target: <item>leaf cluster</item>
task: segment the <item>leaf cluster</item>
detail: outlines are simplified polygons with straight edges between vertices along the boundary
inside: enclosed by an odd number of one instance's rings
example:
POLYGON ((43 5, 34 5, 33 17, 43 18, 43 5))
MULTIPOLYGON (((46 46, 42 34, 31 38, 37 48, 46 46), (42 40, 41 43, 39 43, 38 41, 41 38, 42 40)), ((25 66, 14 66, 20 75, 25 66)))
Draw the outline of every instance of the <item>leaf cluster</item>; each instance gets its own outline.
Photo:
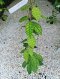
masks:
POLYGON ((43 15, 42 15, 41 11, 38 7, 34 6, 33 6, 31 9, 29 5, 26 5, 22 7, 21 10, 23 11, 28 10, 32 10, 30 11, 31 13, 30 12, 31 17, 27 16, 22 16, 24 17, 20 18, 19 22, 23 22, 26 21, 24 22, 28 21, 27 22, 25 26, 25 32, 27 36, 27 38, 21 42, 24 44, 22 45, 26 48, 22 50, 21 53, 23 53, 24 61, 22 65, 24 68, 26 67, 29 74, 33 73, 31 72, 35 72, 39 69, 37 68, 43 64, 42 61, 43 63, 43 59, 41 55, 34 52, 34 48, 36 47, 36 42, 35 35, 42 35, 42 28, 40 24, 38 23, 39 19, 41 19, 43 15), (32 16, 32 20, 31 18, 32 16))
POLYGON ((4 5, 5 4, 3 0, 0 0, 0 5, 4 5))
POLYGON ((37 54, 34 52, 33 51, 31 48, 29 48, 25 50, 23 54, 25 60, 22 65, 24 68, 26 67, 29 74, 33 73, 31 72, 36 72, 37 71, 39 66, 43 65, 42 61, 43 63, 43 59, 41 55, 39 54, 37 54))

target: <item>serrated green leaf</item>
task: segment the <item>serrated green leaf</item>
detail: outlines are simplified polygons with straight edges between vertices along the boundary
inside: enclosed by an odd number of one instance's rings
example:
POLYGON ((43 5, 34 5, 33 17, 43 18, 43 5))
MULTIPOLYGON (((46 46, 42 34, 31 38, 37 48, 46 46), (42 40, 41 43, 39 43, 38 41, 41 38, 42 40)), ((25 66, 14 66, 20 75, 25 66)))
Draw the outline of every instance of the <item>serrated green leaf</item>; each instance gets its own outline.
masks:
POLYGON ((28 62, 29 54, 27 50, 25 50, 23 54, 25 61, 28 62))
POLYGON ((31 59, 32 71, 35 72, 37 71, 39 65, 39 61, 33 56, 31 59))
POLYGON ((30 38, 33 34, 33 33, 42 35, 42 29, 41 25, 40 25, 37 23, 33 21, 30 21, 30 22, 26 24, 26 33, 30 38))
POLYGON ((33 22, 32 23, 32 24, 34 28, 33 30, 36 31, 33 33, 42 35, 42 29, 41 25, 37 24, 39 23, 33 22))
POLYGON ((30 57, 30 59, 27 65, 27 70, 30 75, 32 71, 35 72, 36 72, 38 68, 38 65, 39 61, 37 64, 37 60, 33 57, 30 57))
POLYGON ((43 65, 43 59, 41 55, 40 54, 36 54, 34 51, 34 55, 36 59, 38 59, 40 65, 43 65))
POLYGON ((26 30, 26 34, 30 37, 32 36, 33 30, 32 22, 28 22, 26 25, 25 30, 26 30))
POLYGON ((20 18, 19 22, 22 22, 28 20, 28 16, 23 16, 25 17, 20 18))
POLYGON ((32 37, 28 37, 27 41, 29 46, 33 48, 34 48, 35 44, 36 46, 36 41, 34 37, 35 36, 30 36, 32 37))
POLYGON ((37 59, 33 56, 31 57, 30 55, 29 60, 27 64, 27 70, 30 75, 32 71, 35 72, 38 70, 39 63, 38 59, 37 59))
POLYGON ((23 11, 29 9, 29 5, 25 4, 27 5, 24 5, 23 8, 22 6, 20 10, 23 11))
POLYGON ((23 68, 25 68, 27 64, 25 61, 24 61, 22 65, 23 68))
POLYGON ((42 14, 40 9, 37 7, 33 7, 32 10, 32 14, 35 19, 38 20, 40 19, 42 14))

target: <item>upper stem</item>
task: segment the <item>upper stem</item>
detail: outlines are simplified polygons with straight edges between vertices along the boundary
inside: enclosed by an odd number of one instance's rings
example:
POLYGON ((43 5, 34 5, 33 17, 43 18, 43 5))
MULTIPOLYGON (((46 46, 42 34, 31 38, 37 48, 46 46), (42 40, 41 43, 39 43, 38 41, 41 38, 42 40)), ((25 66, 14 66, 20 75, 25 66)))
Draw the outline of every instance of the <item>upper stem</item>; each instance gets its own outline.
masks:
POLYGON ((33 0, 29 0, 29 7, 30 5, 29 10, 29 19, 31 22, 32 18, 32 6, 33 0))

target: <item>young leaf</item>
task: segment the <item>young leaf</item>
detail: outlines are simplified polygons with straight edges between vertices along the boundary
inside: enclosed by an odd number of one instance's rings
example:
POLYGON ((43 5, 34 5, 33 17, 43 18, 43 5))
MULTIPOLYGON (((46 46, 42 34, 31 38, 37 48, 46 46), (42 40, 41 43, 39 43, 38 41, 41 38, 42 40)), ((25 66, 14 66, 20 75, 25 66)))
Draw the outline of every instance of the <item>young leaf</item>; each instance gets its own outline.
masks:
POLYGON ((29 46, 33 48, 34 48, 35 44, 36 44, 36 40, 35 40, 34 36, 30 36, 32 37, 28 37, 27 41, 29 46))
POLYGON ((27 64, 25 61, 24 61, 22 65, 23 68, 25 68, 27 64))
POLYGON ((35 72, 37 71, 39 65, 39 61, 33 56, 28 58, 30 59, 29 60, 27 64, 27 70, 30 75, 32 71, 35 72))
POLYGON ((33 27, 32 22, 28 22, 26 25, 25 31, 26 29, 26 33, 30 38, 32 35, 33 31, 33 27))
POLYGON ((40 35, 38 34, 42 35, 42 28, 38 23, 34 22, 32 22, 34 29, 33 30, 35 31, 35 35, 36 34, 40 35))
POLYGON ((29 54, 27 50, 25 50, 23 54, 25 61, 28 62, 29 54))
POLYGON ((44 64, 42 63, 43 61, 43 59, 41 55, 40 54, 36 54, 34 51, 34 55, 36 59, 38 59, 40 65, 44 64))
POLYGON ((33 21, 30 21, 26 26, 26 33, 30 38, 33 34, 33 33, 42 35, 42 27, 37 23, 33 21))
POLYGON ((32 71, 35 72, 37 71, 39 65, 39 61, 33 56, 31 59, 31 61, 32 71))
POLYGON ((23 16, 25 17, 20 18, 19 22, 22 22, 28 20, 28 16, 23 16))
POLYGON ((42 14, 39 8, 37 7, 33 7, 32 10, 32 14, 35 19, 38 20, 40 19, 42 14))

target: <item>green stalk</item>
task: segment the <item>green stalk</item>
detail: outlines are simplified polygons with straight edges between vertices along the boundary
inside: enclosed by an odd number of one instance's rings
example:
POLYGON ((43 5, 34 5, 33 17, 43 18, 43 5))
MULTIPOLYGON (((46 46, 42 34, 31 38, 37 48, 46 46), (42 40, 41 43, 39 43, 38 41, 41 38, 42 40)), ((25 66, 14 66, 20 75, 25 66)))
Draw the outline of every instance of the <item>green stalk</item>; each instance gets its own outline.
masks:
POLYGON ((29 12, 29 21, 33 20, 32 19, 32 9, 34 0, 29 0, 29 7, 30 5, 29 12))

